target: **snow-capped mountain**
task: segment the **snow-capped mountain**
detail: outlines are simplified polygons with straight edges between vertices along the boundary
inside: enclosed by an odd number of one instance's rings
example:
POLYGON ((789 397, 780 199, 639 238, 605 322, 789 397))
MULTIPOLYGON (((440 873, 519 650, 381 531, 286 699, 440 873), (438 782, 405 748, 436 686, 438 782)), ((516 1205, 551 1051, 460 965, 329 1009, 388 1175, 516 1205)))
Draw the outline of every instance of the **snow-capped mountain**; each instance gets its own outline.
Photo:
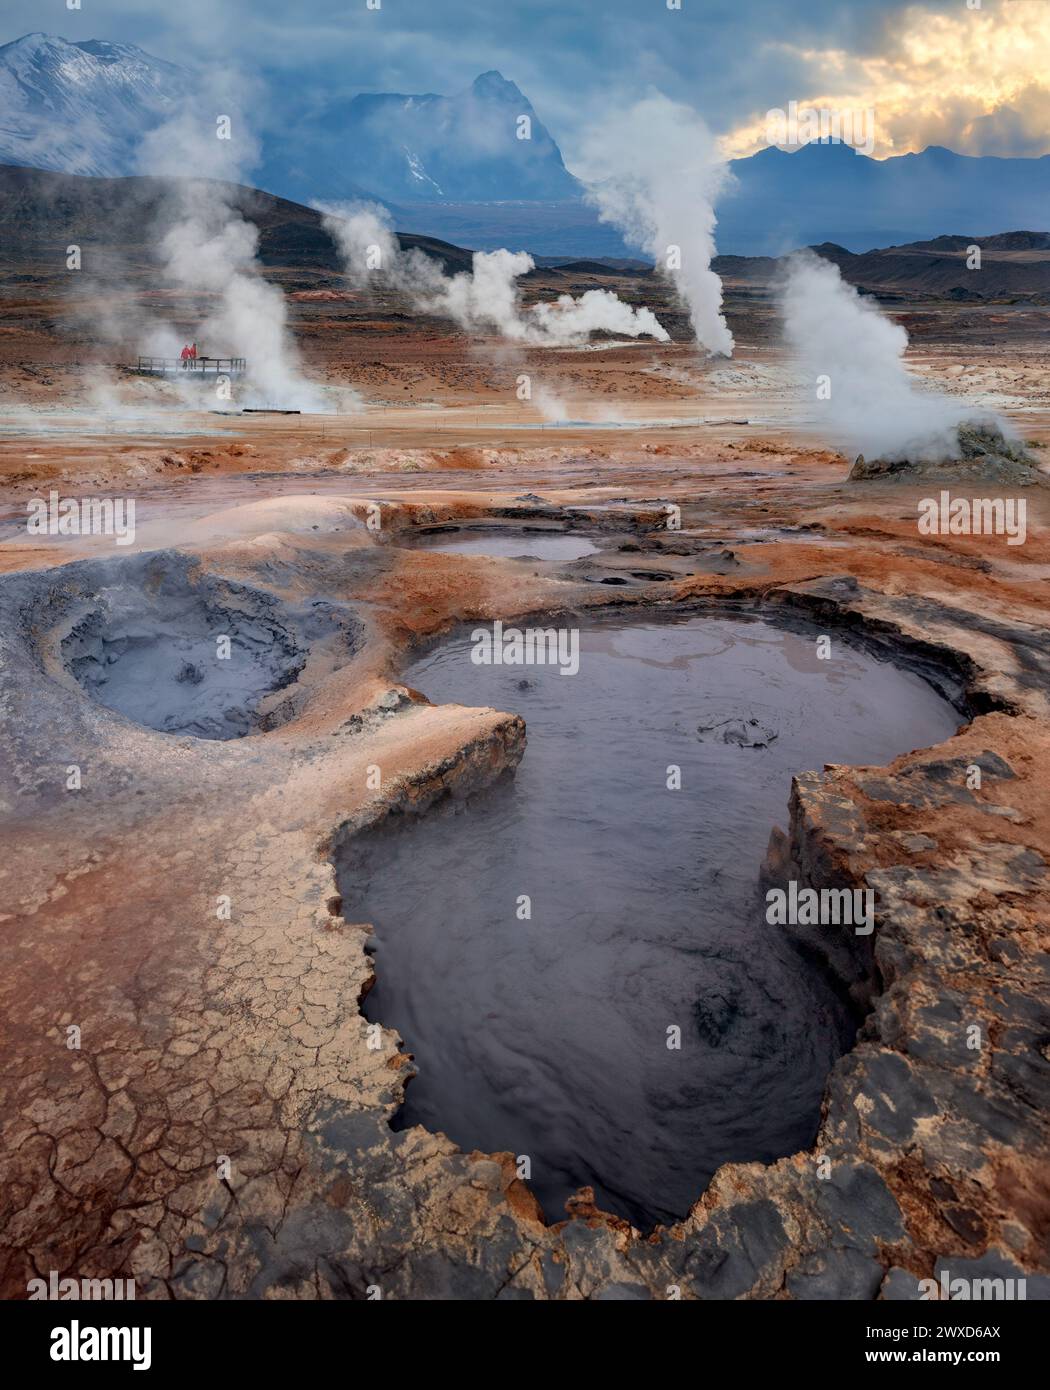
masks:
MULTIPOLYGON (((303 200, 357 196, 362 187, 378 198, 396 201, 555 200, 578 197, 580 187, 565 167, 558 147, 521 89, 492 70, 457 95, 363 94, 322 107, 287 112, 281 127, 265 132, 262 169, 256 179, 264 188, 303 200)), ((137 154, 143 136, 176 110, 195 88, 194 74, 131 45, 94 39, 76 43, 34 32, 0 48, 0 163, 90 175, 117 176, 144 171, 137 154)))
POLYGON ((275 185, 284 195, 304 197, 308 180, 324 180, 330 187, 326 196, 340 197, 339 180, 366 187, 386 200, 440 202, 572 199, 580 195, 579 184, 565 167, 559 148, 520 88, 497 71, 481 74, 468 89, 455 95, 378 93, 331 104, 312 122, 297 122, 286 146, 277 144, 268 149, 264 170, 266 186, 275 185))
POLYGON ((34 32, 0 48, 0 163, 95 175, 123 175, 136 171, 136 151, 143 134, 169 115, 189 89, 190 75, 175 65, 156 58, 133 45, 94 40, 73 43, 57 37, 34 32))

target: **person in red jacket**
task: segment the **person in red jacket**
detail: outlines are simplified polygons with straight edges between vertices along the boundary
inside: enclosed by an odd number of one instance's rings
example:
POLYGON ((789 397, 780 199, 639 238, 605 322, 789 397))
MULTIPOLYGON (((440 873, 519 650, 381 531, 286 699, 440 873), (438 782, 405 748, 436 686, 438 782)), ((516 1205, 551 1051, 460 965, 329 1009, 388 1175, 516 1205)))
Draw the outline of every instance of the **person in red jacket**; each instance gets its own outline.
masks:
POLYGON ((180 355, 182 368, 187 369, 187 364, 191 356, 191 350, 188 345, 184 345, 180 355))
POLYGON ((191 360, 196 360, 198 355, 197 350, 197 346, 195 342, 190 345, 189 354, 191 360))

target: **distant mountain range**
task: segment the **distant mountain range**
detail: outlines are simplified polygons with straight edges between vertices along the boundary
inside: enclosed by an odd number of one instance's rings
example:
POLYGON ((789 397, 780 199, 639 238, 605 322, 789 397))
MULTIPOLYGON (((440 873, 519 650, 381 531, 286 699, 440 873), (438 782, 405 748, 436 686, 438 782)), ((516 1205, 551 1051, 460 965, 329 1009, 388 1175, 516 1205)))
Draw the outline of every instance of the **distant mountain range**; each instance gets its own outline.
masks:
POLYGON ((951 227, 965 227, 980 235, 992 234, 1005 227, 1045 227, 1050 219, 1050 155, 1039 158, 970 157, 938 147, 881 161, 868 158, 843 145, 814 143, 788 153, 772 147, 731 163, 736 185, 718 202, 718 249, 747 255, 780 253, 800 245, 831 241, 858 252, 887 244, 932 239, 951 227))
MULTIPOLYGON (((808 249, 838 265, 844 280, 887 303, 913 301, 949 300, 961 303, 1020 300, 1031 303, 1050 304, 1050 232, 1015 231, 988 236, 950 235, 855 254, 835 243, 814 244, 808 249), (980 270, 969 268, 969 251, 977 243, 981 251, 980 270)), ((712 264, 726 286, 775 286, 783 270, 779 258, 719 255, 712 264)))
MULTIPOLYGON (((558 146, 519 87, 493 70, 456 95, 361 94, 286 122, 287 134, 268 137, 254 180, 269 191, 300 203, 370 197, 387 204, 399 230, 422 232, 482 250, 506 245, 544 255, 627 257, 635 251, 583 201, 581 186, 565 165, 558 146)), ((1007 226, 1040 227, 1050 207, 1050 159, 967 157, 939 147, 877 162, 839 144, 811 144, 791 153, 772 148, 731 163, 734 180, 718 206, 717 244, 723 253, 775 256, 799 245, 830 242, 852 251, 937 237, 947 227, 969 227, 980 237, 1007 226)), ((118 176, 137 172, 137 141, 193 94, 193 74, 130 45, 94 40, 76 43, 36 32, 0 48, 0 162, 72 173, 118 176)))
MULTIPOLYGON (((5 253, 0 266, 0 283, 15 284, 67 277, 64 248, 73 240, 82 245, 86 272, 120 281, 154 274, 157 224, 170 211, 173 180, 144 176, 104 179, 0 165, 0 241, 5 253)), ((967 252, 976 237, 961 234, 854 254, 839 245, 824 243, 811 249, 840 266, 844 279, 886 301, 951 300, 966 302, 1017 300, 1050 305, 1050 233, 1017 231, 980 238, 982 260, 980 272, 967 269, 967 252)), ((323 288, 339 285, 342 275, 341 260, 318 211, 246 186, 223 184, 226 202, 259 228, 259 260, 286 285, 323 288)), ((543 270, 531 273, 548 281, 599 284, 624 276, 643 280, 655 272, 641 263, 562 257, 540 258, 543 270)), ((712 263, 730 292, 766 292, 779 278, 782 266, 776 258, 721 255, 712 263)), ((400 233, 402 248, 419 248, 451 274, 472 268, 472 251, 431 237, 400 233)))
MULTIPOLYGON (((480 75, 467 90, 453 97, 437 95, 364 94, 328 106, 319 118, 297 122, 293 134, 270 138, 258 182, 304 199, 356 197, 366 188, 372 197, 393 201, 563 200, 579 198, 581 186, 565 168, 560 151, 527 98, 515 84, 494 71, 480 75)), ((175 112, 193 90, 193 74, 131 45, 92 40, 77 43, 37 32, 0 47, 0 162, 108 177, 142 172, 135 161, 139 137, 175 112)))

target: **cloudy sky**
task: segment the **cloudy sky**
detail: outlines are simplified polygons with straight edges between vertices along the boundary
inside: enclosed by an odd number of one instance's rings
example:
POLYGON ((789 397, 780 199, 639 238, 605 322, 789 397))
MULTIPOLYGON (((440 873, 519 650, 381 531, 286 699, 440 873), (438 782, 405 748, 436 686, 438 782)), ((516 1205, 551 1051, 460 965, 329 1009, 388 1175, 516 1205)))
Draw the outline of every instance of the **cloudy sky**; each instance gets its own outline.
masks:
POLYGON ((579 129, 610 109, 656 89, 697 108, 734 154, 748 154, 766 143, 766 112, 791 102, 875 113, 877 158, 940 144, 964 153, 1031 155, 1050 153, 1050 0, 797 0, 681 0, 681 9, 668 9, 668 0, 381 0, 377 10, 360 0, 83 0, 81 9, 69 10, 65 0, 4 0, 0 43, 39 29, 71 39, 100 38, 132 42, 173 63, 219 65, 260 80, 256 125, 260 131, 294 121, 296 112, 364 91, 455 92, 492 67, 519 84, 561 145, 571 167, 579 129))

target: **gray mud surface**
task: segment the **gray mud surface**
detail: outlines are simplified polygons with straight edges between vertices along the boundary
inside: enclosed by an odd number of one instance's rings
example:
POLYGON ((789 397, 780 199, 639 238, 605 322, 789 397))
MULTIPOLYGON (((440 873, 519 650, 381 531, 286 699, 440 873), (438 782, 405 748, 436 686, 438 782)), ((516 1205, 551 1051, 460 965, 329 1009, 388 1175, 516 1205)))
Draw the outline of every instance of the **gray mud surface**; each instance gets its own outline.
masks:
POLYGON ((346 915, 374 922, 377 983, 365 1002, 367 1017, 398 1029, 418 1062, 399 1122, 446 1132, 459 1146, 529 1156, 531 1186, 554 1221, 575 1188, 592 1184, 601 1205, 643 1228, 685 1216, 721 1163, 775 1159, 812 1143, 829 1068, 852 1044, 855 1021, 849 1006, 779 928, 767 925, 757 877, 771 826, 785 821, 792 774, 831 762, 878 764, 951 735, 958 714, 920 678, 834 638, 832 660, 817 659, 815 637, 752 619, 706 617, 677 622, 593 622, 581 631, 580 673, 562 677, 555 666, 474 666, 469 636, 451 638, 406 670, 403 678, 434 701, 490 706, 524 716, 529 744, 514 778, 471 800, 417 817, 398 817, 346 844, 338 868, 346 915), (738 727, 763 730, 763 738, 722 737, 738 727), (667 789, 671 767, 681 768, 681 790, 667 789), (681 1049, 668 1048, 668 1028, 681 1029, 681 1049), (517 915, 521 894, 531 899, 531 918, 517 915))
POLYGON ((524 529, 465 529, 435 532, 421 536, 413 542, 413 548, 437 552, 511 558, 526 558, 567 562, 597 553, 600 548, 589 538, 579 534, 562 534, 524 529))
POLYGON ((344 607, 319 599, 296 605, 284 604, 271 593, 204 572, 194 560, 173 551, 79 564, 64 567, 54 587, 31 575, 8 582, 7 591, 26 594, 23 615, 34 624, 55 624, 54 651, 59 664, 96 702, 150 729, 214 740, 236 738, 275 727, 292 714, 292 704, 267 699, 292 686, 304 669, 315 643, 335 641, 349 658, 358 639, 358 623, 344 607))

